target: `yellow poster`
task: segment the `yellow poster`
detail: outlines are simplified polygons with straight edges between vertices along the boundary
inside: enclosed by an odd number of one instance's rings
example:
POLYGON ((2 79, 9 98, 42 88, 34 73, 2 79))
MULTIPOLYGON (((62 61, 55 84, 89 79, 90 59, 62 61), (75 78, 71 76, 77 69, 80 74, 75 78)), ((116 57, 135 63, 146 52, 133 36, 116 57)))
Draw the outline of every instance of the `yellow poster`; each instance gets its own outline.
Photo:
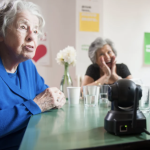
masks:
POLYGON ((79 24, 80 24, 79 27, 80 31, 84 31, 95 32, 99 32, 99 14, 98 13, 84 12, 80 12, 79 17, 80 15, 79 19, 80 17, 79 24))

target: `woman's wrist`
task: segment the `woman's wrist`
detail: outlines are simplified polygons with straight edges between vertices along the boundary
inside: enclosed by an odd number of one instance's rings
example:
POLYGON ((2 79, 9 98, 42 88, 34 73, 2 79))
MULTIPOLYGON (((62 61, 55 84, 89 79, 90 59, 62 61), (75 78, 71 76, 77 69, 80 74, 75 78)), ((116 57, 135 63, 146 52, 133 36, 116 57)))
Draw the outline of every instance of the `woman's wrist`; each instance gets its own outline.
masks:
POLYGON ((101 85, 108 82, 108 81, 110 77, 111 76, 105 75, 103 75, 103 76, 99 78, 99 79, 95 81, 96 85, 101 85))
POLYGON ((118 80, 122 79, 122 77, 118 76, 118 80))
POLYGON ((102 78, 104 80, 109 80, 111 76, 107 75, 103 75, 102 78))
POLYGON ((123 78, 118 75, 116 73, 114 76, 113 74, 113 79, 116 81, 120 79, 121 79, 123 78))
POLYGON ((100 83, 97 79, 95 82, 96 85, 101 85, 101 81, 100 83))

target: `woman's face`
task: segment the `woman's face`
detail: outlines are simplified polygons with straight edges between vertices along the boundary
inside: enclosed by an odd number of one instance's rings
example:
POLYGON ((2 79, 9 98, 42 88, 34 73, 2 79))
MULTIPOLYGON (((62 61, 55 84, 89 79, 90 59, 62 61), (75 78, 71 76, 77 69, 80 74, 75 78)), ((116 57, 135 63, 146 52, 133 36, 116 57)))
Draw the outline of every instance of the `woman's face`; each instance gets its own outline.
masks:
POLYGON ((112 57, 115 56, 114 51, 113 53, 112 48, 108 45, 104 45, 102 48, 97 51, 96 56, 96 63, 100 66, 101 65, 101 61, 100 58, 103 57, 105 62, 110 69, 112 65, 112 57))
POLYGON ((28 59, 30 59, 34 57, 37 46, 38 35, 39 21, 37 17, 29 12, 25 11, 22 12, 17 14, 15 19, 13 23, 7 27, 9 28, 6 29, 6 36, 2 38, 1 36, 0 41, 2 42, 3 40, 4 44, 4 47, 8 56, 9 58, 9 56, 13 59, 17 61, 24 61, 28 59))

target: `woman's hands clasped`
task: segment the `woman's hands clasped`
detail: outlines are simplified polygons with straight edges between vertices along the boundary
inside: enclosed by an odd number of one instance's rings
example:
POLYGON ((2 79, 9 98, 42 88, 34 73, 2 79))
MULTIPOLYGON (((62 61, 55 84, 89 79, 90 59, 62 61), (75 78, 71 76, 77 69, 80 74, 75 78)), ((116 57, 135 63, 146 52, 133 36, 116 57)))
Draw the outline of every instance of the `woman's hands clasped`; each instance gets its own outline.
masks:
POLYGON ((44 112, 51 109, 55 107, 58 108, 60 108, 65 104, 66 100, 65 96, 59 89, 55 87, 50 87, 52 88, 48 88, 44 91, 38 95, 34 98, 34 102, 39 106, 42 112, 44 112))
POLYGON ((114 81, 118 80, 118 75, 116 73, 116 57, 114 56, 111 57, 111 66, 109 69, 109 65, 108 67, 105 61, 103 56, 101 57, 100 58, 101 63, 100 68, 101 68, 103 72, 105 77, 106 77, 107 81, 106 80, 106 84, 110 79, 114 81))
POLYGON ((111 71, 109 67, 107 65, 105 61, 103 55, 101 58, 100 56, 100 60, 101 64, 100 67, 104 73, 104 75, 108 76, 109 78, 111 75, 111 71))

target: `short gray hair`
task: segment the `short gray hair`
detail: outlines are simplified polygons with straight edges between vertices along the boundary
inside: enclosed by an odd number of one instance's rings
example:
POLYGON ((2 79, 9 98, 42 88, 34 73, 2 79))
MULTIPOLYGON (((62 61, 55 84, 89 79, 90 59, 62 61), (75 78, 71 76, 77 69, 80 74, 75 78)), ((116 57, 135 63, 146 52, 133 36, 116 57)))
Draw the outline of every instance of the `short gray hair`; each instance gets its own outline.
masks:
POLYGON ((117 56, 117 53, 115 49, 114 50, 113 42, 112 41, 108 39, 104 39, 100 37, 99 37, 94 41, 93 41, 89 47, 88 55, 90 59, 92 62, 92 63, 96 63, 96 53, 98 50, 99 49, 103 47, 105 45, 109 45, 112 49, 113 53, 114 51, 115 56, 117 56))
POLYGON ((39 29, 41 34, 42 32, 42 30, 45 24, 45 21, 42 15, 41 15, 39 7, 35 4, 31 2, 28 2, 24 0, 4 0, 0 2, 0 36, 6 37, 5 36, 6 32, 6 28, 13 22, 16 16, 16 14, 17 14, 23 11, 23 10, 27 10, 28 11, 34 15, 38 17, 39 21, 39 29))

